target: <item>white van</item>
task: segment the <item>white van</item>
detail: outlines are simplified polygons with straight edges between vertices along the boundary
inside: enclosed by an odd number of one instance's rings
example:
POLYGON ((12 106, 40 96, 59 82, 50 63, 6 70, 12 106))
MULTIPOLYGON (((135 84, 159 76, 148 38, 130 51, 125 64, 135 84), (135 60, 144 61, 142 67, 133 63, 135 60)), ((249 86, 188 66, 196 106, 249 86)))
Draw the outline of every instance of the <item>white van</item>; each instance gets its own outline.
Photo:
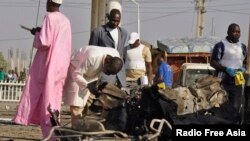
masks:
POLYGON ((213 75, 215 71, 215 69, 208 64, 204 63, 185 63, 180 67, 180 71, 177 82, 177 86, 180 86, 187 87, 195 83, 196 80, 200 78, 204 77, 208 75, 213 75))

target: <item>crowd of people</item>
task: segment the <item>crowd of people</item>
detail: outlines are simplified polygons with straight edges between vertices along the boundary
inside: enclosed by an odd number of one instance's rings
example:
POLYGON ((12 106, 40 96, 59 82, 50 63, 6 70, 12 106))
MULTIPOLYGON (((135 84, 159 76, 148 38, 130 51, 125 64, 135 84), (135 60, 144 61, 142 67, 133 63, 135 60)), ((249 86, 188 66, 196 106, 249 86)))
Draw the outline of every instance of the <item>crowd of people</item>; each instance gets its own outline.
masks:
POLYGON ((108 82, 113 84, 122 89, 126 87, 126 81, 136 81, 143 76, 148 78, 147 84, 152 85, 153 81, 152 68, 151 64, 152 60, 151 55, 150 48, 141 44, 138 33, 131 33, 128 40, 128 34, 127 30, 119 26, 121 19, 121 11, 113 8, 107 16, 108 20, 106 24, 96 28, 91 32, 89 44, 79 50, 72 58, 71 53, 72 46, 71 41, 72 35, 70 22, 67 17, 62 14, 59 9, 63 0, 47 0, 46 8, 47 12, 41 27, 36 27, 31 30, 31 34, 34 35, 33 47, 37 49, 37 51, 28 75, 21 99, 14 120, 18 124, 28 125, 33 124, 40 125, 44 137, 47 136, 51 128, 50 115, 47 109, 49 105, 52 110, 61 110, 61 104, 64 92, 64 103, 70 107, 72 124, 72 128, 77 124, 77 120, 82 118, 82 113, 85 107, 90 94, 89 89, 89 84, 97 79, 99 84, 108 82))
POLYGON ((3 68, 0 68, 0 81, 13 82, 23 82, 25 81, 26 73, 22 71, 23 72, 20 72, 19 76, 17 72, 18 71, 12 70, 8 70, 8 72, 5 72, 3 68))
MULTIPOLYGON (((159 68, 155 77, 152 72, 152 57, 150 48, 144 45, 140 41, 140 35, 135 32, 128 34, 127 30, 120 26, 121 16, 121 12, 117 9, 112 9, 107 16, 108 20, 106 24, 96 28, 91 32, 89 44, 79 49, 79 51, 71 57, 72 41, 72 35, 70 22, 68 18, 61 13, 59 9, 63 0, 47 0, 46 6, 47 12, 41 27, 36 27, 31 30, 31 34, 34 35, 33 47, 37 49, 37 51, 28 75, 21 99, 14 120, 18 124, 28 125, 35 124, 40 126, 44 137, 46 138, 51 128, 50 113, 46 110, 50 106, 52 110, 61 110, 61 104, 63 100, 70 108, 72 120, 72 127, 77 124, 76 120, 82 117, 82 113, 85 107, 90 94, 90 83, 97 80, 99 84, 107 82, 112 83, 121 89, 127 86, 126 82, 131 82, 136 83, 142 77, 147 78, 147 85, 152 85, 160 83, 164 83, 168 88, 172 88, 173 74, 171 66, 167 64, 164 54, 158 59, 159 68)), ((227 38, 216 45, 212 55, 211 65, 217 70, 225 74, 223 78, 227 79, 230 78, 230 84, 228 80, 223 81, 223 86, 227 91, 234 107, 237 111, 239 108, 239 99, 236 94, 241 93, 240 87, 234 85, 233 78, 235 75, 235 69, 240 69, 244 71, 244 63, 246 59, 246 55, 241 53, 245 46, 239 42, 240 32, 240 28, 236 23, 229 26, 227 38)))

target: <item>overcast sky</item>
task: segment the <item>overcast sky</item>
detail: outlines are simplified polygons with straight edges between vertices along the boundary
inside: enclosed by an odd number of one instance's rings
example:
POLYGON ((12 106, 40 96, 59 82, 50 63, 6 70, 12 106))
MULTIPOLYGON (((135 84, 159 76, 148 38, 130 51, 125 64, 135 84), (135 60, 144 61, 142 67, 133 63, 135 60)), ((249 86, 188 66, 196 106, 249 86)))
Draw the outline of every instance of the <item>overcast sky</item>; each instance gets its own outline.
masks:
MULTIPOLYGON (((194 0, 136 0, 140 5, 140 23, 141 39, 145 40, 156 46, 157 40, 162 40, 168 38, 172 38, 195 37, 196 15, 194 0)), ((20 28, 19 23, 29 27, 34 27, 36 24, 41 25, 45 12, 45 6, 46 0, 41 0, 41 3, 39 13, 37 13, 38 9, 38 0, 0 0, 0 49, 7 57, 7 51, 10 47, 15 51, 17 47, 28 55, 32 47, 33 36, 28 32, 20 28), (37 14, 39 15, 37 20, 37 14)), ((204 18, 204 36, 210 36, 212 32, 216 37, 223 38, 226 36, 227 28, 230 23, 236 23, 240 25, 241 29, 241 36, 240 40, 247 45, 250 14, 250 0, 205 0, 205 8, 206 12, 204 18), (212 24, 214 28, 214 31, 212 30, 212 24)), ((89 40, 90 28, 91 4, 91 0, 65 0, 61 8, 61 12, 65 14, 69 18, 71 22, 73 34, 73 48, 78 48, 87 45, 89 40)), ((128 30, 128 32, 137 31, 137 6, 129 0, 122 0, 122 26, 128 30)))

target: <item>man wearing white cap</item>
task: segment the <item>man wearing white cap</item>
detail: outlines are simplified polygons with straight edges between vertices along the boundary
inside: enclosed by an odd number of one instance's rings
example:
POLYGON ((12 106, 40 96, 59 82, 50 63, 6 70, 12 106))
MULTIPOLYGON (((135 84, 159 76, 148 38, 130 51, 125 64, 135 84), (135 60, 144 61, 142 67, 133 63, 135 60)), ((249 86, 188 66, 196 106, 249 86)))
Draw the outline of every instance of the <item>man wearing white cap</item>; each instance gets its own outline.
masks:
POLYGON ((72 38, 71 27, 69 19, 59 12, 59 8, 62 3, 62 0, 48 0, 46 6, 47 13, 45 16, 41 27, 32 28, 31 32, 34 36, 33 47, 37 49, 36 54, 34 58, 33 63, 29 71, 29 73, 23 93, 17 111, 14 121, 18 124, 27 125, 33 124, 40 125, 43 135, 44 139, 48 134, 51 128, 50 115, 47 109, 50 104, 52 111, 56 110, 60 111, 62 98, 63 88, 66 78, 68 69, 70 62, 71 51, 72 45, 71 46, 72 38))
POLYGON ((63 0, 53 0, 51 1, 58 4, 62 4, 63 0))
POLYGON ((140 39, 138 33, 134 32, 132 32, 129 37, 129 42, 128 40, 129 45, 127 47, 126 45, 125 58, 126 77, 127 82, 128 81, 137 81, 140 77, 147 76, 148 80, 149 81, 145 83, 151 84, 152 82, 152 68, 151 64, 152 60, 151 53, 149 47, 147 47, 140 43, 140 39))

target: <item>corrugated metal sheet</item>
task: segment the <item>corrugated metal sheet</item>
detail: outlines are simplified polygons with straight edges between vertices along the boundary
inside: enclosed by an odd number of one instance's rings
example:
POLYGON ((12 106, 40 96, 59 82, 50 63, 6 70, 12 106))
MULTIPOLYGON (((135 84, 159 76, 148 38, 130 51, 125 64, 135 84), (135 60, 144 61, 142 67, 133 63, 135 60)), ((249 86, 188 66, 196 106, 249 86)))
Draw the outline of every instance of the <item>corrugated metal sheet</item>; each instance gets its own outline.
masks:
POLYGON ((203 37, 199 38, 189 38, 171 39, 165 39, 161 41, 157 40, 157 44, 159 49, 166 51, 169 53, 192 53, 199 52, 210 53, 215 44, 221 40, 222 39, 220 39, 216 37, 203 37))

